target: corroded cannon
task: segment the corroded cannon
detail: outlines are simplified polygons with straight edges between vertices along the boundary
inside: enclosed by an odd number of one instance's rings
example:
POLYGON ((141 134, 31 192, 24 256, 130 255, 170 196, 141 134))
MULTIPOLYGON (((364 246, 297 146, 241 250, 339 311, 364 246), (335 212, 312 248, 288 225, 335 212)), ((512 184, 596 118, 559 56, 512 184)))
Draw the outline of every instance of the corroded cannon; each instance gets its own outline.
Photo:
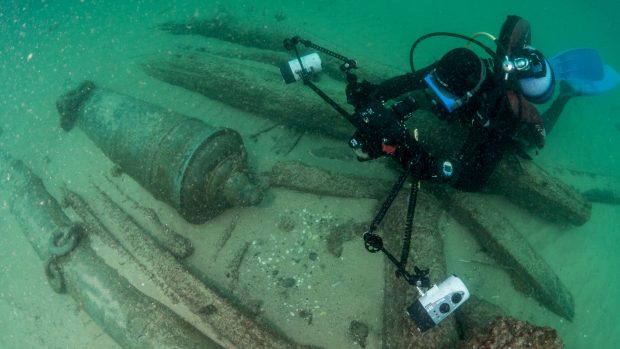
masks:
POLYGON ((246 153, 240 135, 232 129, 212 127, 197 119, 187 117, 139 100, 98 87, 88 80, 57 100, 57 108, 61 116, 61 125, 66 132, 77 126, 83 130, 105 154, 158 199, 170 204, 190 223, 203 223, 232 205, 250 205, 258 203, 262 197, 260 190, 250 181, 246 172, 246 153))
POLYGON ((67 292, 80 304, 83 310, 123 348, 185 348, 189 349, 206 348, 220 348, 220 346, 162 304, 143 294, 133 286, 114 269, 105 263, 90 246, 81 226, 75 224, 65 215, 57 201, 47 191, 43 183, 22 161, 14 159, 5 154, 0 154, 0 189, 28 241, 42 260, 48 261, 46 265, 46 273, 53 289, 59 292, 67 292))

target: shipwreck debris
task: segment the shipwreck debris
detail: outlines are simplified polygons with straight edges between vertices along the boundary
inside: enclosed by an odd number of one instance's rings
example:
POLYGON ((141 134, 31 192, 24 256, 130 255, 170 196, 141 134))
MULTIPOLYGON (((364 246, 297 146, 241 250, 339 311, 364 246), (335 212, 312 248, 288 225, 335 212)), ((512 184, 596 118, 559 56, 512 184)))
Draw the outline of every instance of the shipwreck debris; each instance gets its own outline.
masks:
POLYGON ((469 229, 480 245, 486 249, 491 256, 498 260, 500 264, 507 267, 507 271, 513 279, 523 283, 525 291, 536 299, 544 306, 558 315, 570 320, 574 318, 574 301, 571 293, 549 266, 533 248, 521 233, 485 198, 485 194, 465 193, 456 192, 450 194, 446 191, 435 187, 435 193, 440 199, 455 219, 469 229))
POLYGON ((124 201, 128 202, 133 210, 138 214, 133 216, 139 216, 140 223, 154 240, 163 248, 167 250, 177 258, 182 259, 186 258, 192 254, 194 250, 191 241, 178 233, 170 226, 161 222, 160 218, 155 210, 149 207, 143 205, 125 192, 116 182, 112 181, 109 177, 105 177, 114 189, 123 197, 124 201))
POLYGON ((221 296, 218 292, 206 285, 190 272, 176 258, 153 241, 135 221, 103 191, 99 188, 95 188, 94 192, 98 209, 93 209, 100 217, 100 221, 139 262, 177 296, 180 304, 198 317, 200 328, 223 347, 265 347, 278 348, 305 347, 296 343, 249 316, 230 301, 221 296), (205 312, 205 309, 217 308, 216 312, 205 312))
POLYGON ((560 223, 568 222, 578 226, 585 224, 591 217, 591 203, 581 194, 556 178, 550 175, 542 168, 533 161, 523 160, 515 156, 505 156, 490 178, 487 186, 490 192, 501 194, 517 205, 524 208, 534 215, 538 215, 548 220, 560 223))
MULTIPOLYGON (((397 268, 386 260, 385 267, 385 272, 383 330, 383 348, 422 349, 451 349, 455 347, 457 340, 456 319, 452 316, 446 319, 435 328, 425 332, 419 332, 404 310, 413 303, 418 296, 416 289, 400 278, 395 277, 397 268)), ((440 283, 447 275, 447 270, 441 234, 438 225, 439 218, 442 211, 441 206, 434 197, 423 188, 419 192, 411 240, 410 255, 408 269, 411 270, 413 264, 430 270, 431 283, 440 283)), ((385 221, 380 228, 387 249, 393 253, 402 250, 402 232, 405 231, 407 206, 407 199, 406 190, 402 190, 385 217, 385 221)))
POLYGON ((507 314, 501 307, 500 307, 474 295, 471 295, 469 300, 458 309, 455 313, 460 334, 463 340, 469 340, 486 329, 496 318, 507 314))
POLYGON ((393 183, 380 179, 349 175, 324 169, 318 167, 307 165, 299 161, 282 161, 273 166, 270 176, 270 182, 272 186, 283 187, 288 189, 321 195, 327 195, 343 197, 360 198, 382 198, 386 196, 393 183))
MULTIPOLYGON (((157 79, 201 94, 211 99, 225 103, 235 108, 267 118, 278 124, 282 124, 298 129, 320 132, 339 138, 350 137, 354 129, 345 121, 328 105, 320 102, 313 92, 302 86, 286 86, 282 81, 281 74, 276 66, 249 60, 223 57, 205 52, 180 50, 168 55, 154 55, 146 58, 139 64, 145 73, 157 79)), ((344 102, 344 88, 335 83, 325 92, 344 102)))
POLYGON ((25 236, 41 259, 47 261, 47 274, 55 291, 65 291, 74 298, 97 324, 122 347, 130 349, 155 348, 219 348, 217 344, 168 308, 140 292, 101 259, 89 245, 88 238, 79 232, 82 237, 61 255, 54 255, 48 247, 50 238, 57 235, 70 236, 71 231, 81 230, 80 226, 75 224, 65 215, 57 201, 48 193, 41 180, 20 161, 3 154, 0 158, 0 187, 7 197, 11 211, 22 228, 25 236))
MULTIPOLYGON (((276 66, 293 58, 284 48, 283 40, 293 35, 301 35, 305 38, 312 39, 313 35, 309 33, 300 33, 300 27, 287 26, 280 21, 266 22, 262 23, 255 21, 243 21, 228 13, 222 12, 212 17, 194 18, 184 21, 171 21, 160 24, 155 28, 174 35, 196 35, 242 46, 243 50, 235 50, 227 49, 223 51, 216 51, 217 54, 244 59, 251 59, 276 66)), ((368 60, 363 60, 364 69, 361 73, 365 79, 374 82, 403 73, 401 70, 387 65, 381 65, 368 60)), ((345 81, 344 75, 337 65, 325 65, 322 70, 332 78, 345 81)))
POLYGON ((262 192, 247 178, 246 155, 240 135, 231 129, 215 128, 202 122, 118 93, 95 86, 94 82, 86 81, 57 100, 57 108, 61 116, 61 126, 68 131, 78 125, 108 157, 157 198, 171 205, 190 223, 202 223, 233 205, 250 205, 258 203, 262 198, 262 192))
POLYGON ((474 337, 466 342, 459 344, 458 349, 465 349, 479 348, 492 349, 501 349, 505 348, 518 349, 560 349, 564 348, 564 344, 554 329, 533 325, 525 321, 521 321, 508 317, 499 317, 489 326, 474 337))
POLYGON ((348 333, 349 338, 361 347, 366 349, 367 343, 367 339, 370 331, 368 325, 362 322, 355 320, 350 322, 348 333))

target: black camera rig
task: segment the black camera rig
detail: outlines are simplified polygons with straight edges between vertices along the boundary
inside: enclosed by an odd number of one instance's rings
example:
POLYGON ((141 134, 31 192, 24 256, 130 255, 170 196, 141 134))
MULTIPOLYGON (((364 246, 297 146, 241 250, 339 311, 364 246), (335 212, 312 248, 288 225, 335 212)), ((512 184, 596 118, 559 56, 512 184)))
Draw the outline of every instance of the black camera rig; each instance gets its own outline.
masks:
POLYGON ((406 266, 409 253, 413 220, 419 183, 416 173, 415 165, 419 162, 420 147, 410 134, 404 122, 417 108, 417 103, 410 97, 400 101, 387 108, 375 93, 374 86, 366 80, 359 82, 357 77, 351 70, 358 68, 357 61, 297 37, 284 40, 284 47, 295 52, 296 59, 287 63, 281 67, 283 74, 296 62, 299 70, 295 72, 301 81, 315 92, 356 128, 356 132, 348 143, 358 154, 358 160, 367 160, 385 156, 395 158, 402 166, 404 170, 394 185, 382 207, 363 236, 366 249, 373 253, 382 251, 397 268, 397 276, 402 277, 410 284, 419 287, 430 288, 429 271, 414 267, 413 273, 407 271, 406 266), (345 91, 348 101, 355 109, 355 113, 351 114, 320 89, 310 78, 318 68, 307 69, 299 49, 300 44, 343 61, 339 68, 345 73, 347 84, 345 91), (382 238, 375 232, 401 189, 410 175, 414 178, 410 192, 406 229, 404 233, 403 246, 400 260, 384 247, 382 238))
MULTIPOLYGON (((396 276, 401 277, 411 285, 415 286, 421 297, 406 309, 410 319, 414 321, 420 331, 425 331, 435 326, 469 298, 469 292, 463 282, 454 275, 449 277, 440 284, 431 287, 428 269, 421 269, 414 265, 412 273, 407 270, 414 216, 420 180, 428 167, 436 165, 429 155, 417 142, 406 127, 405 122, 418 107, 416 101, 410 97, 396 102, 389 109, 378 94, 375 86, 366 80, 359 82, 357 76, 351 71, 358 68, 356 61, 296 36, 284 41, 284 46, 287 50, 294 51, 296 58, 284 64, 280 68, 285 82, 289 83, 301 80, 357 129, 348 143, 356 152, 360 161, 387 156, 397 161, 404 170, 393 186, 382 206, 363 236, 365 248, 371 253, 382 252, 396 267, 396 276), (312 75, 322 70, 320 57, 315 52, 301 57, 299 45, 324 53, 341 61, 340 69, 346 76, 347 84, 345 90, 347 102, 354 107, 355 112, 351 114, 320 89, 311 79, 312 75), (400 259, 384 247, 382 237, 376 233, 379 225, 410 176, 412 177, 408 201, 406 222, 400 259), (425 294, 421 288, 428 289, 425 294)), ((424 36, 413 44, 410 56, 413 71, 413 49, 422 39, 446 33, 437 33, 424 36)), ((447 161, 442 164, 444 173, 451 175, 453 170, 451 162, 447 161)))

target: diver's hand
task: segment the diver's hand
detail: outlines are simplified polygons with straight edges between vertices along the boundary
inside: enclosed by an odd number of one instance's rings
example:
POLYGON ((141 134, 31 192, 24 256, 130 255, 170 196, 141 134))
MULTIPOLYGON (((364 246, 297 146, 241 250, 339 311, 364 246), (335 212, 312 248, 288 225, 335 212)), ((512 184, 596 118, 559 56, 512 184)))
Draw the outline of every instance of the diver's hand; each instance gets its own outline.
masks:
POLYGON ((369 104, 374 98, 377 90, 377 86, 365 80, 360 83, 356 81, 349 82, 346 87, 345 92, 346 97, 349 104, 355 107, 356 111, 357 110, 369 104))

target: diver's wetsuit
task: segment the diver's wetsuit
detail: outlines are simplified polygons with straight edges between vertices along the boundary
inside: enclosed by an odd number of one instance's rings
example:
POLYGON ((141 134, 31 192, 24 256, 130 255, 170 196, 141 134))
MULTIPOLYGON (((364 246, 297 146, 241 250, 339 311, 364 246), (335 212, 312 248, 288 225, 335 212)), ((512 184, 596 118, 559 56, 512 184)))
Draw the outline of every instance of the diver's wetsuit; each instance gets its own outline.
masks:
MULTIPOLYGON (((451 114, 451 119, 460 121, 463 126, 468 128, 467 139, 456 156, 451 161, 456 161, 454 176, 451 182, 454 187, 462 190, 473 191, 479 190, 486 182, 501 159, 505 151, 515 144, 513 138, 517 132, 521 123, 521 118, 514 113, 501 82, 488 78, 478 93, 467 103, 451 114)), ((409 73, 389 79, 377 86, 377 96, 384 100, 390 100, 409 92, 428 88, 423 78, 435 67, 432 65, 418 71, 414 74, 409 73)), ((424 169, 432 171, 439 171, 438 166, 421 164, 424 169)), ((441 177, 431 173, 422 173, 422 178, 441 177)), ((427 161, 438 162, 431 157, 426 157, 427 161)), ((489 71, 488 77, 498 76, 489 71)))
MULTIPOLYGON (((507 150, 519 145, 524 141, 539 148, 544 146, 546 135, 551 129, 570 97, 561 93, 551 106, 543 115, 527 100, 518 84, 519 76, 507 76, 501 63, 490 60, 483 60, 486 71, 484 82, 469 100, 449 114, 444 114, 448 120, 459 122, 467 131, 467 137, 457 154, 453 158, 440 161, 428 153, 415 141, 405 140, 409 143, 402 154, 395 153, 397 162, 408 167, 412 164, 415 175, 421 179, 448 182, 458 189, 472 191, 479 190, 487 181, 507 150), (451 162, 454 172, 446 171, 446 166, 451 162)), ((410 92, 429 88, 425 78, 433 69, 442 67, 438 62, 422 69, 386 80, 373 88, 373 98, 382 101, 388 101, 410 92)), ((531 30, 528 22, 519 16, 509 15, 502 26, 497 42, 495 57, 506 58, 521 54, 519 50, 531 45, 531 30)), ((390 127, 379 127, 379 136, 383 136, 384 129, 389 131, 390 127)), ((552 93, 555 85, 553 80, 546 91, 552 93)), ((373 148, 377 148, 381 141, 371 141, 373 148)), ((380 151, 375 150, 369 158, 375 158, 380 151)), ((465 71, 456 69, 456 77, 465 71)), ((470 86, 465 91, 472 91, 470 86)), ((462 80, 467 84, 470 80, 462 80)))

